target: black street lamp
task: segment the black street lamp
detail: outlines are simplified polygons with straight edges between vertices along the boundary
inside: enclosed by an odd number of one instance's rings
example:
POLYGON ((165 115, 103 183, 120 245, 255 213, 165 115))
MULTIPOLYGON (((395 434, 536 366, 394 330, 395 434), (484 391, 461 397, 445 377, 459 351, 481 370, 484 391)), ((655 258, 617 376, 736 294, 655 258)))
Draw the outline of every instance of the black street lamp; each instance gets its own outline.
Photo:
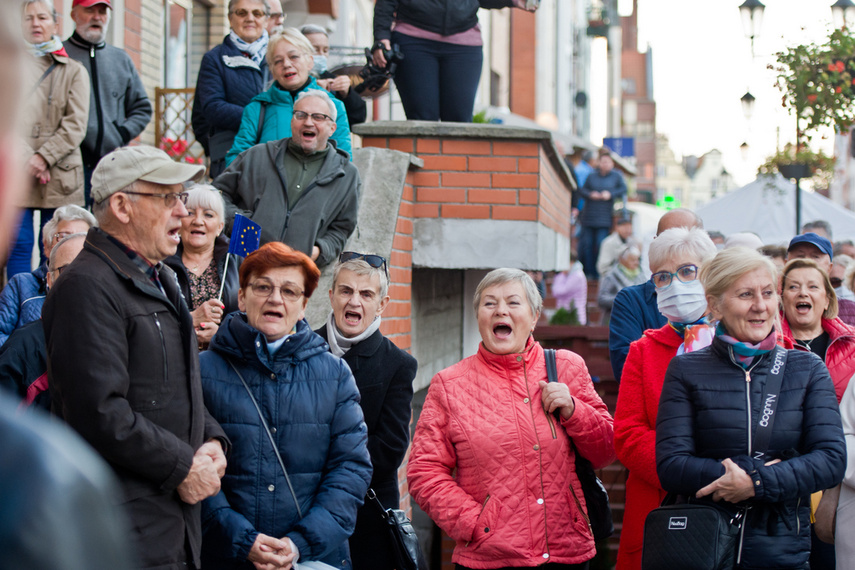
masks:
POLYGON ((751 42, 752 58, 754 54, 754 39, 759 33, 765 8, 764 4, 758 0, 745 0, 739 7, 740 13, 742 18, 743 28, 746 37, 750 38, 751 42))
POLYGON ((837 0, 831 7, 834 24, 836 29, 847 28, 854 24, 855 24, 855 4, 850 0, 837 0))

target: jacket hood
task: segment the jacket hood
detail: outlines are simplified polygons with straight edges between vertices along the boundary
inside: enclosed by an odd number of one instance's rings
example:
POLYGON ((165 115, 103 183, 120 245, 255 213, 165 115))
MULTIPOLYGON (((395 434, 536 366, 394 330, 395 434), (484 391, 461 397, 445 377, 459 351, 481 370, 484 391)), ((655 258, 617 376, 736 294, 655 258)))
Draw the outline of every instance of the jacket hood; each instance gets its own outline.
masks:
POLYGON ((296 323, 296 331, 279 349, 272 358, 268 353, 266 347, 267 341, 263 334, 248 324, 246 313, 236 312, 227 315, 211 341, 209 349, 228 357, 249 363, 258 362, 270 370, 294 360, 305 360, 319 353, 327 352, 328 348, 323 339, 314 333, 304 318, 296 323))

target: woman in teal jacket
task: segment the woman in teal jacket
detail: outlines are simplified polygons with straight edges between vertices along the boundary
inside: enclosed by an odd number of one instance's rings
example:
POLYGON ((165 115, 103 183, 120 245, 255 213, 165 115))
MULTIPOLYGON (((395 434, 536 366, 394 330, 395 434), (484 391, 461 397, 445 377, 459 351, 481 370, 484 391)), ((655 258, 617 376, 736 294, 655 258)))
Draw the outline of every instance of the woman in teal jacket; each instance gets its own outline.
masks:
MULTIPOLYGON (((230 165, 237 155, 254 145, 291 136, 291 125, 294 103, 299 93, 309 89, 322 89, 309 73, 313 65, 313 48, 307 39, 295 28, 286 28, 281 32, 273 35, 268 43, 267 59, 268 67, 274 80, 270 87, 255 97, 245 108, 242 116, 240 129, 226 158, 226 165, 230 165), (262 107, 264 109, 263 124, 259 126, 262 107)), ((339 148, 352 155, 351 134, 346 111, 341 101, 332 97, 337 113, 335 133, 329 138, 339 148)))

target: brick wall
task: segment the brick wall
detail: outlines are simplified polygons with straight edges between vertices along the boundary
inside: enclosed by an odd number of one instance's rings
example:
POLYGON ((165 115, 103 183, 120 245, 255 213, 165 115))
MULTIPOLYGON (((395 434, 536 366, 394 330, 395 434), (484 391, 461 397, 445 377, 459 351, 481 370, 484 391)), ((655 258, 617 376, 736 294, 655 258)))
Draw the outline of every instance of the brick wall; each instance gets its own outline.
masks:
MULTIPOLYGON (((414 154, 424 161, 424 167, 411 175, 413 198, 402 203, 401 220, 409 221, 413 218, 449 218, 510 220, 539 222, 560 234, 569 237, 570 194, 566 180, 548 153, 550 146, 546 140, 509 140, 444 137, 419 138, 415 137, 378 137, 365 135, 362 146, 388 148, 414 154), (405 216, 404 208, 412 212, 411 216, 405 216)), ((410 229, 410 234, 395 236, 412 249, 412 225, 406 226, 410 229)))

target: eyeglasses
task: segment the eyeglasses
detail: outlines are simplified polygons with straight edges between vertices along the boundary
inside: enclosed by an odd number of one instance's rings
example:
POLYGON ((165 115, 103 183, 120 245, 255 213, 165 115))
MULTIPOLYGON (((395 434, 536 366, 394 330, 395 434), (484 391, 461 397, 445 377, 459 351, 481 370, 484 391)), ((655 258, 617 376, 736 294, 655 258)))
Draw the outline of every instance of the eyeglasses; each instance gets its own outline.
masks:
POLYGON ((698 269, 696 265, 692 264, 680 266, 674 274, 666 271, 659 272, 652 274, 651 279, 657 289, 662 290, 668 288, 672 283, 673 277, 677 277, 678 280, 684 283, 688 283, 697 279, 698 269))
POLYGON ((385 273, 388 279, 388 270, 385 257, 373 254, 365 254, 351 251, 341 252, 339 259, 341 263, 356 259, 365 261, 370 266, 376 268, 383 267, 385 273))
POLYGON ((275 12, 269 14, 269 18, 277 20, 282 19, 283 19, 284 15, 283 12, 275 12))
POLYGON ((257 281, 248 285, 252 293, 259 298, 268 298, 272 295, 274 290, 278 288, 283 299, 292 302, 299 300, 304 295, 304 291, 292 285, 288 284, 277 287, 266 281, 257 281))
POLYGON ((51 237, 52 239, 52 243, 56 244, 64 238, 70 235, 74 232, 56 232, 58 233, 54 233, 51 237))
POLYGON ((188 192, 172 193, 148 193, 129 191, 122 191, 122 193, 132 195, 163 198, 167 208, 172 208, 176 205, 176 201, 180 200, 182 204, 186 204, 189 196, 188 192))
POLYGON ((316 122, 321 122, 325 120, 333 120, 331 116, 321 113, 308 113, 301 111, 294 111, 293 115, 297 120, 302 121, 306 120, 311 115, 312 120, 316 122))
MULTIPOLYGON (((268 16, 269 14, 260 10, 252 10, 251 12, 245 9, 240 9, 229 12, 235 15, 239 18, 243 18, 250 14, 256 19, 261 19, 268 16)), ((279 15, 281 16, 281 12, 279 15)))
POLYGON ((841 287, 843 283, 843 279, 841 278, 830 278, 830 283, 834 289, 841 287))

